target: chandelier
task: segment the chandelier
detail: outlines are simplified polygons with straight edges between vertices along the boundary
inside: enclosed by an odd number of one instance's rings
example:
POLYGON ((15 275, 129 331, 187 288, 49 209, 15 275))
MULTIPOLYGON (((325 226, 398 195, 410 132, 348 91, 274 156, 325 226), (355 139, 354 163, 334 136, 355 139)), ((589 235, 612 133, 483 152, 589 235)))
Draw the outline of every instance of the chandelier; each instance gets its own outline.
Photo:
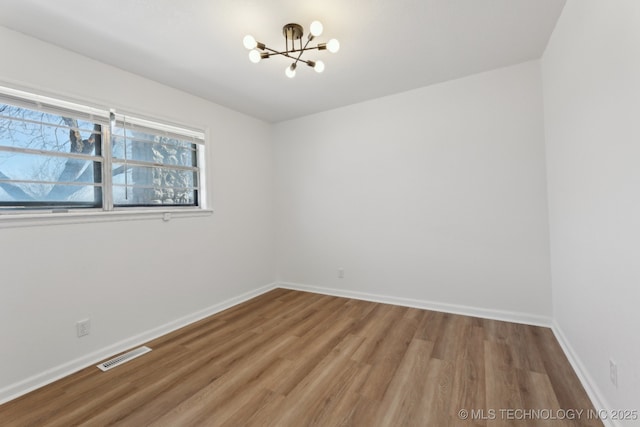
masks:
POLYGON ((250 62, 257 63, 264 59, 279 55, 289 58, 294 61, 285 69, 286 76, 290 78, 295 78, 297 63, 305 63, 319 73, 323 72, 325 68, 324 62, 320 60, 307 60, 301 58, 304 52, 311 50, 327 50, 332 53, 338 52, 340 45, 337 39, 331 39, 326 43, 319 43, 314 46, 308 46, 316 37, 321 35, 323 31, 323 25, 318 21, 313 21, 310 26, 310 32, 303 45, 304 28, 300 25, 295 23, 289 23, 284 26, 282 31, 285 38, 285 51, 279 51, 268 47, 263 43, 257 42, 253 36, 249 35, 245 36, 243 40, 244 47, 250 50, 249 56, 250 62))

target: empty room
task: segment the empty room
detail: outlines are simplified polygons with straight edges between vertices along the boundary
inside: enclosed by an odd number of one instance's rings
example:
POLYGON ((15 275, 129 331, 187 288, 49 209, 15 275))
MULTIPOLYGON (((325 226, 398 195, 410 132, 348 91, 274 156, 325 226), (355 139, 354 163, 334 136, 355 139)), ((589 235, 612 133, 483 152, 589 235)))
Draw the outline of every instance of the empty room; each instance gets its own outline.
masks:
POLYGON ((640 426, 640 124, 640 2, 636 0, 335 0, 313 1, 271 0, 0 0, 0 426, 41 426, 640 426))

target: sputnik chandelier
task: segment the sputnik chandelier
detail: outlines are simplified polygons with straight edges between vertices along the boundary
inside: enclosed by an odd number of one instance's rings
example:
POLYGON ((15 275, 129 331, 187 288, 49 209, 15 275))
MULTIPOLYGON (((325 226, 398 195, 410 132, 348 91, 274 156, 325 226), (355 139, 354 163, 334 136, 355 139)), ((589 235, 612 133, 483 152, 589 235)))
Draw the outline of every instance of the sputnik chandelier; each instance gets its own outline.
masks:
POLYGON ((339 41, 335 39, 331 39, 326 43, 320 43, 315 46, 309 47, 309 43, 316 37, 321 35, 323 31, 323 25, 318 21, 313 21, 310 26, 310 32, 303 47, 303 40, 304 30, 301 25, 294 23, 286 24, 283 28, 283 34, 285 38, 285 51, 279 51, 269 48, 263 43, 257 42, 253 36, 249 35, 245 36, 243 40, 244 47, 250 50, 249 56, 250 62, 257 63, 263 59, 267 59, 273 56, 281 55, 294 61, 284 70, 287 77, 291 78, 295 77, 296 71, 296 67, 299 62, 305 63, 319 73, 323 72, 325 68, 323 61, 319 60, 314 61, 302 59, 303 53, 309 50, 327 50, 332 53, 336 53, 340 47, 339 41), (299 48, 296 48, 296 41, 299 41, 299 48))

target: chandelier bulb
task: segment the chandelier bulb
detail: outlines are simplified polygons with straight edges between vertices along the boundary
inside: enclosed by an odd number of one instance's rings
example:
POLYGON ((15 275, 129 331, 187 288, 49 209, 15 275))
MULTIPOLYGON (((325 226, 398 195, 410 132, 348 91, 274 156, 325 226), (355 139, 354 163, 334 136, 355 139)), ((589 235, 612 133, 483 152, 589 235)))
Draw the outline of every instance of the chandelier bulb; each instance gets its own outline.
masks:
POLYGON ((323 31, 323 26, 321 22, 316 20, 311 23, 310 28, 310 34, 316 37, 321 35, 323 31))
POLYGON ((251 35, 246 35, 243 40, 244 47, 249 50, 254 49, 256 48, 257 44, 257 42, 255 38, 251 35))
POLYGON ((285 74, 288 78, 292 78, 295 77, 296 73, 295 69, 297 64, 293 63, 285 69, 285 74))
POLYGON ((252 63, 258 63, 261 61, 262 57, 259 51, 254 49, 249 52, 249 58, 252 63))
POLYGON ((327 51, 328 49, 331 53, 335 53, 338 52, 340 48, 340 44, 338 40, 336 39, 330 39, 326 45, 327 51))
POLYGON ((314 69, 317 73, 321 73, 324 71, 325 67, 325 65, 323 61, 319 60, 317 61, 315 61, 314 69))

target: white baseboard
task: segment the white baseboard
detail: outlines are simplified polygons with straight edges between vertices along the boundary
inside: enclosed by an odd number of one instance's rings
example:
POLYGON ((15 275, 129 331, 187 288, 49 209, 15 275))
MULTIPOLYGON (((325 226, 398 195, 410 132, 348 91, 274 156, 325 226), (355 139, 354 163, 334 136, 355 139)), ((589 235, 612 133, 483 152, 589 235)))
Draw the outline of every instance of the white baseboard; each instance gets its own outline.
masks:
MULTIPOLYGON (((562 348, 574 371, 577 375, 592 403, 597 412, 599 410, 604 410, 608 413, 611 413, 610 408, 592 377, 591 377, 578 356, 555 320, 554 320, 551 328, 557 340, 562 348)), ((622 427, 616 420, 606 419, 601 419, 605 427, 622 427)))
POLYGON ((81 357, 0 389, 0 404, 7 402, 27 393, 85 368, 131 348, 141 345, 149 341, 241 303, 267 292, 277 287, 276 282, 263 287, 250 291, 170 322, 158 327, 126 339, 81 357))
POLYGON ((469 316, 545 327, 551 327, 552 322, 550 317, 524 313, 480 308, 461 305, 405 298, 351 291, 346 290, 313 286, 287 282, 280 282, 278 287, 294 290, 298 290, 335 296, 403 306, 469 316))

